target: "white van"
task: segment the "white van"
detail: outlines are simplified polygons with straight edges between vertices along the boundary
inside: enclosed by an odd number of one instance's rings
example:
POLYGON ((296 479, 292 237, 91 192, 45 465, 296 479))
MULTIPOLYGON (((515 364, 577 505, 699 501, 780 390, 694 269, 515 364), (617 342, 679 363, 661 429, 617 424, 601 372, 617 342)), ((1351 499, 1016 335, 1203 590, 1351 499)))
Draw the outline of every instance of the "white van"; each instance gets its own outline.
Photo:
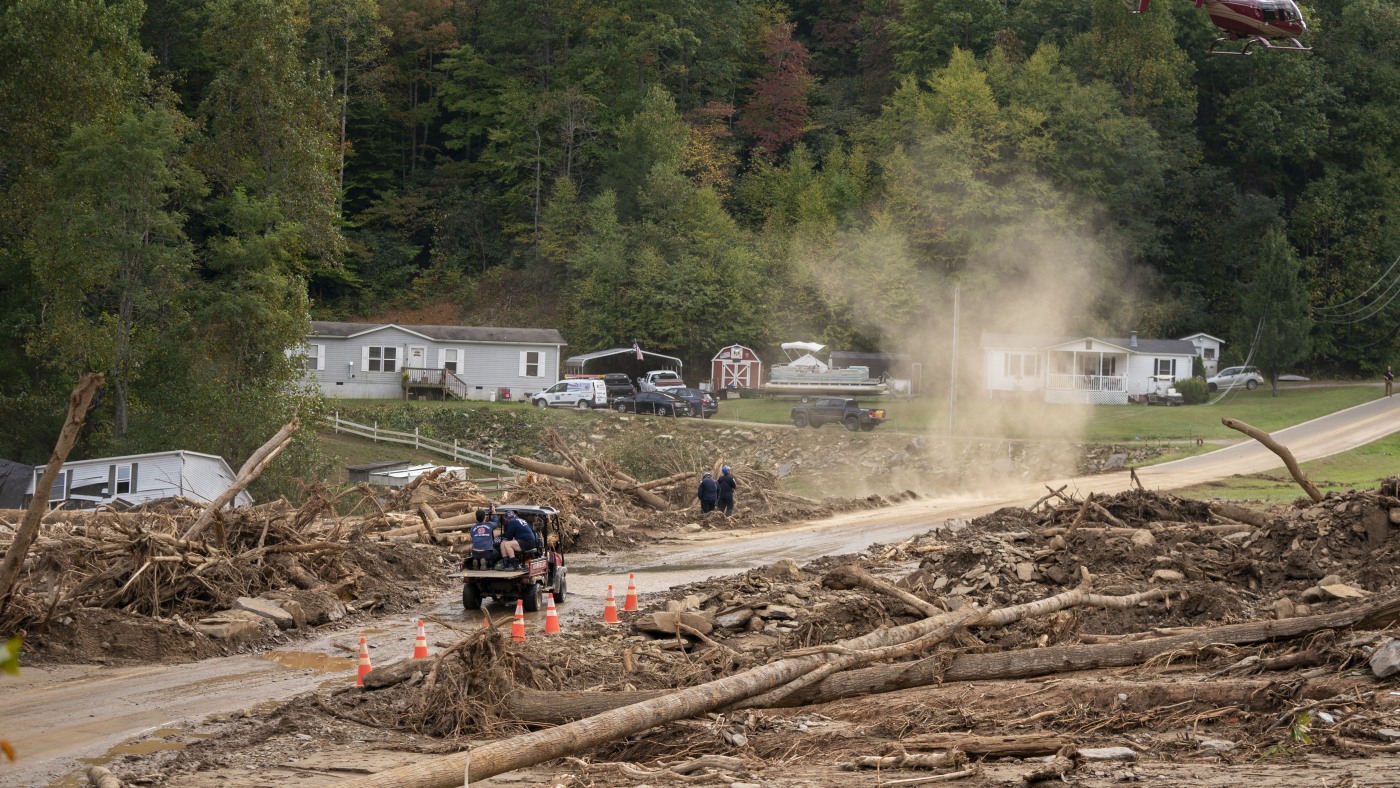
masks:
POLYGON ((588 378, 586 379, 569 379, 558 382, 532 397, 533 404, 541 408, 553 406, 572 407, 583 409, 608 407, 608 398, 606 384, 602 379, 588 378))

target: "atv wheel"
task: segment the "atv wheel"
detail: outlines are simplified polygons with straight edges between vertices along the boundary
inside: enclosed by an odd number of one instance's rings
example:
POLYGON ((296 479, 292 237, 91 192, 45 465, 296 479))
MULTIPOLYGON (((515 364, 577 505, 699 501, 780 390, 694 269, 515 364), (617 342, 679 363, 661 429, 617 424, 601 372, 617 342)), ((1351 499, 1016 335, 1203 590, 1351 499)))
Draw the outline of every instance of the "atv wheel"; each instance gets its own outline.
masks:
POLYGON ((467 612, 479 610, 481 606, 481 597, 476 588, 471 582, 465 582, 463 586, 462 600, 464 609, 467 612))
POLYGON ((531 583, 528 590, 521 597, 523 604, 524 612, 537 612, 543 608, 543 595, 540 583, 531 583))
POLYGON ((554 601, 557 603, 564 603, 567 593, 567 573, 560 568, 555 568, 558 573, 558 577, 554 593, 554 601))

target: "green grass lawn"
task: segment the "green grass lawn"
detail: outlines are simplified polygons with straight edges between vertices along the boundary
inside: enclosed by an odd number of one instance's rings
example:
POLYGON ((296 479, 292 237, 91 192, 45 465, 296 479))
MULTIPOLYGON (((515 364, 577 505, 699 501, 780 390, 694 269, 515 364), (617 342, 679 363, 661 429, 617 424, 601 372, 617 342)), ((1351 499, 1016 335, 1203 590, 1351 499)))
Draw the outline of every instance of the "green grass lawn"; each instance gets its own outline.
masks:
MULTIPOLYGON (((1275 399, 1265 386, 1251 392, 1241 390, 1212 405, 1169 407, 1134 405, 1112 406, 1076 406, 971 398, 958 400, 957 434, 1033 440, 1080 440, 1101 443, 1119 443, 1140 440, 1156 441, 1240 439, 1242 435, 1221 425, 1221 418, 1234 418, 1269 432, 1376 399, 1379 388, 1359 386, 1283 388, 1275 399)), ((945 398, 925 397, 909 400, 874 398, 861 401, 864 406, 885 408, 891 421, 879 429, 947 433, 948 405, 945 398)), ((768 423, 787 423, 793 400, 722 400, 720 417, 768 423)))
MULTIPOLYGON (((1350 451, 1302 464, 1301 468, 1308 477, 1323 493, 1356 489, 1374 489, 1386 478, 1400 474, 1400 432, 1385 438, 1350 451)), ((1283 466, 1261 474, 1233 477, 1176 491, 1186 497, 1201 499, 1218 498, 1275 503, 1289 502, 1305 495, 1283 466)))

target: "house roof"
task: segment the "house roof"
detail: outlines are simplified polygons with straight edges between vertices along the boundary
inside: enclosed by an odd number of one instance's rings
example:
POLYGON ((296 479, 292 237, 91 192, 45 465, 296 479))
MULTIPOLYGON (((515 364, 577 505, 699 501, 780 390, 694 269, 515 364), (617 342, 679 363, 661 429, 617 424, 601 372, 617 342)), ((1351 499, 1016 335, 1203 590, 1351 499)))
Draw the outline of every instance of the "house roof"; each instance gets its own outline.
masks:
POLYGON ((1202 332, 1198 332, 1181 338, 1182 341, 1190 341, 1199 338, 1212 340, 1223 345, 1226 344, 1225 340, 1219 338, 1202 332))
MULTIPOLYGON (((156 457, 179 456, 186 456, 200 457, 215 460, 231 471, 225 459, 221 456, 185 450, 171 450, 167 451, 112 457, 99 457, 79 460, 69 459, 64 462, 65 467, 69 466, 93 464, 109 464, 131 462, 156 457)), ((41 469, 47 467, 44 465, 31 466, 36 469, 41 469)))
POLYGON ((1176 355, 1195 355, 1196 347, 1187 340, 1136 339, 1136 346, 1132 346, 1133 338, 1096 337, 1087 335, 1051 337, 1028 335, 1000 334, 992 332, 983 332, 981 342, 983 348, 995 348, 1040 350, 1091 339, 1120 348, 1126 352, 1137 354, 1176 355))
POLYGON ((453 326, 311 321, 310 337, 351 338, 390 328, 398 328, 434 341, 447 342, 504 343, 517 344, 537 344, 562 346, 567 344, 557 329, 453 326))

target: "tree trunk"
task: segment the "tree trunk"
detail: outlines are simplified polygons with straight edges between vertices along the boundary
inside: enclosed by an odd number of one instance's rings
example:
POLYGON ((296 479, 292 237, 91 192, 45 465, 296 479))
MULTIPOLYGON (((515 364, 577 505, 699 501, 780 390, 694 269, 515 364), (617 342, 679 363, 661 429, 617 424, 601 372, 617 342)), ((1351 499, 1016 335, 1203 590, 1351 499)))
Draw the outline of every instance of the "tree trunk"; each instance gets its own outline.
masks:
POLYGON ((241 468, 233 483, 211 503, 206 508, 180 539, 189 541, 196 538, 212 519, 218 510, 235 499, 237 495, 258 478, 269 462, 276 457, 287 444, 299 426, 298 417, 293 417, 292 421, 283 427, 268 441, 250 456, 241 468))
POLYGON ((104 381, 103 373, 84 373, 70 396, 67 416, 54 449, 43 474, 36 484, 32 499, 13 541, 6 550, 4 560, 0 565, 0 613, 4 612, 16 584, 29 549, 37 535, 41 521, 48 507, 50 493, 72 447, 85 424, 90 404, 104 381))
MULTIPOLYGON (((727 707, 793 682, 836 658, 826 652, 783 659, 747 671, 556 727, 486 744, 464 753, 457 753, 347 781, 350 786, 393 786, 397 788, 452 788, 467 783, 591 749, 670 722, 727 707)), ((1125 607, 1166 596, 1160 589, 1122 597, 1098 597, 1081 588, 1026 604, 986 612, 966 609, 871 633, 836 644, 834 649, 848 653, 896 646, 920 639, 928 647, 964 628, 970 614, 976 614, 970 622, 978 626, 1003 626, 1027 616, 1041 616, 1075 605, 1125 607)))
POLYGON ((1221 423, 1232 429, 1242 432, 1258 441, 1281 458, 1295 481, 1309 496, 1314 502, 1323 500, 1323 495, 1311 482, 1301 470, 1296 460, 1288 449, 1280 444, 1267 433, 1238 420, 1229 418, 1223 418, 1221 423))

